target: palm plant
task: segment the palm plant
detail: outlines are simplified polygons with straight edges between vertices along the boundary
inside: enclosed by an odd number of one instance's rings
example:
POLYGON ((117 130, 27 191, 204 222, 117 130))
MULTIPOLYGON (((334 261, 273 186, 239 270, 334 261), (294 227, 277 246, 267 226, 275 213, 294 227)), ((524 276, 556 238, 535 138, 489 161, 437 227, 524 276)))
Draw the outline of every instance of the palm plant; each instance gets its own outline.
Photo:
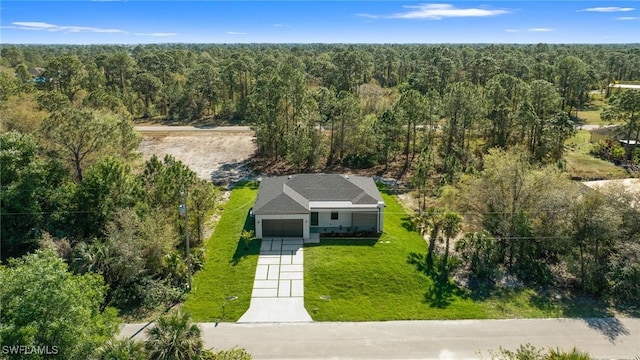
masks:
POLYGON ((460 232, 461 228, 460 223, 461 225, 462 217, 458 213, 451 211, 445 211, 442 215, 442 230, 445 237, 445 251, 442 264, 443 270, 443 279, 446 279, 448 274, 448 261, 450 245, 450 239, 455 236, 460 232))
POLYGON ((203 342, 201 336, 201 330, 196 324, 192 323, 189 314, 179 311, 175 311, 168 314, 161 316, 154 327, 148 330, 148 338, 145 344, 146 349, 153 360, 183 360, 198 359, 203 348, 203 342))
POLYGON ((430 208, 421 214, 421 219, 422 217, 424 223, 424 227, 429 229, 429 243, 428 250, 426 258, 427 263, 427 267, 430 271, 433 266, 433 258, 435 249, 435 245, 440 233, 443 223, 442 210, 438 208, 430 208))

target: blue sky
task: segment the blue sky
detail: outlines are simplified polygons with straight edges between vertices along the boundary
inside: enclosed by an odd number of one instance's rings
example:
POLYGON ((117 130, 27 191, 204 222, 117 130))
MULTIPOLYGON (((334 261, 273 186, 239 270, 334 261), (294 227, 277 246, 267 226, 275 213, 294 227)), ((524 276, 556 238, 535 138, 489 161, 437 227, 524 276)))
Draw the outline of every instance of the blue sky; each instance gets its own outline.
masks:
POLYGON ((21 1, 4 0, 0 4, 0 43, 77 44, 201 43, 516 43, 640 43, 640 1, 446 1, 338 1, 152 1, 134 0, 112 1, 21 1))

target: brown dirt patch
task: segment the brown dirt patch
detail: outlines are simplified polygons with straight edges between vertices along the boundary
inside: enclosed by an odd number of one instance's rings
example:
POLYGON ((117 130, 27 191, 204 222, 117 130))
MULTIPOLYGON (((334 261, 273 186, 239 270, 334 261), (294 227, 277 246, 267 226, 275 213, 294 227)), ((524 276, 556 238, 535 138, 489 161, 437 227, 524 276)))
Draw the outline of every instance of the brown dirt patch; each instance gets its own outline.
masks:
POLYGON ((203 134, 195 133, 181 133, 162 135, 145 135, 139 147, 139 151, 143 154, 143 159, 147 160, 155 154, 161 159, 168 154, 183 162, 196 173, 199 178, 221 183, 239 179, 249 174, 249 169, 246 165, 256 152, 256 147, 253 134, 244 132, 232 132, 226 133, 208 132, 203 134))

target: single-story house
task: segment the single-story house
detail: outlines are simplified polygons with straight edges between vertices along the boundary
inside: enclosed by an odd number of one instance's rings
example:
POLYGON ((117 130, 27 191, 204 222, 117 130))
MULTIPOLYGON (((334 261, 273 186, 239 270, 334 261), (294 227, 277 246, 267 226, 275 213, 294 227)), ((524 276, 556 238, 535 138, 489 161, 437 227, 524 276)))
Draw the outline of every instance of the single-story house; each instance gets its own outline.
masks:
POLYGON ((255 234, 257 238, 278 238, 293 237, 307 240, 311 238, 318 239, 321 234, 351 232, 381 233, 383 229, 383 219, 385 204, 373 180, 367 177, 332 174, 300 174, 296 175, 263 178, 260 184, 258 195, 252 211, 255 219, 255 234))

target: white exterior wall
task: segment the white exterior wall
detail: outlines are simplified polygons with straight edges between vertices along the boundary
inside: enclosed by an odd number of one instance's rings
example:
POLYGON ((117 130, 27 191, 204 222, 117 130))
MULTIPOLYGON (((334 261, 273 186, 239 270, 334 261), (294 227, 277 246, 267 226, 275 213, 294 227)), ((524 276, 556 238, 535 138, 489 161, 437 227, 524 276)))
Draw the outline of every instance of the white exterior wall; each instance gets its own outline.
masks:
POLYGON ((262 220, 267 219, 273 219, 277 220, 288 219, 303 219, 303 239, 309 239, 310 219, 310 214, 286 214, 284 215, 255 215, 255 234, 256 238, 262 238, 262 220))
POLYGON ((381 233, 383 232, 384 216, 384 211, 385 207, 384 203, 379 203, 378 206, 379 211, 378 222, 378 232, 381 233))
POLYGON ((346 227, 350 227, 352 218, 351 211, 339 210, 332 211, 328 210, 324 210, 322 211, 318 211, 318 227, 337 227, 341 226, 346 227), (338 220, 331 220, 331 212, 338 212, 338 220))

